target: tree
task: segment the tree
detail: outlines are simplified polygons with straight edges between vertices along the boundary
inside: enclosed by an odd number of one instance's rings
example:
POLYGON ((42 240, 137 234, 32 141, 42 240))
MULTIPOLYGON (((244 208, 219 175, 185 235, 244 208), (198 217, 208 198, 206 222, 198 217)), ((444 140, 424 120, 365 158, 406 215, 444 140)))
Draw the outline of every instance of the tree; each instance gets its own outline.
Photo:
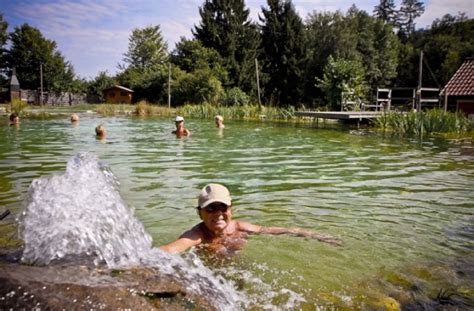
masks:
POLYGON ((392 78, 396 77, 397 73, 396 70, 398 63, 398 47, 399 43, 398 39, 394 34, 391 25, 385 24, 380 20, 370 16, 364 11, 358 10, 354 5, 348 12, 346 19, 347 24, 356 39, 357 44, 356 49, 358 55, 348 59, 354 60, 361 59, 364 67, 366 81, 371 86, 373 90, 380 86, 385 86, 390 84, 392 78))
POLYGON ((422 2, 415 0, 402 0, 401 6, 398 15, 398 26, 401 32, 407 35, 411 35, 415 30, 415 19, 420 16, 424 13, 424 5, 422 2))
POLYGON ((119 64, 119 69, 126 69, 128 68, 142 70, 153 70, 168 59, 167 50, 167 45, 162 37, 159 25, 156 26, 149 26, 142 29, 134 29, 129 38, 128 50, 124 55, 123 61, 125 62, 125 66, 119 64))
POLYGON ((423 37, 418 46, 423 49, 426 61, 429 65, 435 76, 437 81, 434 81, 430 74, 425 74, 423 80, 434 86, 442 86, 447 83, 450 78, 462 63, 465 58, 474 55, 474 19, 467 19, 465 15, 461 13, 457 16, 445 15, 441 19, 437 19, 432 23, 431 28, 423 32, 423 37))
POLYGON ((341 103, 341 96, 343 92, 351 92, 357 98, 363 99, 366 95, 367 89, 364 78, 364 68, 360 62, 356 61, 341 59, 334 59, 331 55, 324 70, 323 79, 317 79, 317 86, 321 88, 325 95, 331 109, 338 109, 341 103))
POLYGON ((44 38, 39 30, 24 23, 22 26, 17 26, 9 36, 11 43, 11 48, 6 54, 6 59, 7 67, 10 71, 14 66, 17 70, 17 75, 22 88, 29 89, 38 89, 40 86, 40 65, 42 65, 43 75, 43 85, 45 90, 56 91, 63 91, 69 83, 72 83, 74 76, 73 66, 65 60, 61 53, 57 50, 57 46, 55 42, 44 38))
POLYGON ((373 12, 375 17, 379 18, 381 20, 385 23, 388 23, 394 25, 396 21, 396 13, 394 0, 380 0, 380 1, 379 5, 375 6, 374 10, 373 12))
POLYGON ((191 72, 202 69, 208 69, 212 71, 216 77, 220 80, 222 84, 226 84, 228 80, 227 71, 222 67, 223 60, 217 51, 212 48, 204 47, 198 39, 188 40, 183 37, 176 45, 175 49, 170 56, 170 61, 181 69, 187 72, 191 72))
POLYGON ((8 38, 7 27, 8 29, 8 24, 3 18, 3 14, 0 13, 0 86, 4 84, 6 80, 2 74, 3 74, 6 69, 5 67, 4 69, 5 59, 5 50, 3 47, 6 43, 8 38))
POLYGON ((296 12, 291 0, 268 0, 268 9, 262 8, 263 17, 259 18, 263 24, 261 28, 263 56, 263 70, 267 75, 268 81, 264 86, 265 97, 271 102, 281 105, 285 105, 296 104, 300 102, 303 96, 304 74, 304 70, 306 59, 306 51, 304 27, 301 19, 296 12))
POLYGON ((102 91, 107 88, 112 86, 117 83, 116 82, 112 77, 108 75, 107 71, 102 71, 95 77, 96 78, 88 83, 87 84, 87 91, 88 95, 97 96, 97 97, 100 101, 104 101, 103 93, 102 91))
POLYGON ((142 29, 134 29, 129 38, 129 43, 128 50, 124 55, 124 65, 119 65, 119 69, 123 70, 116 76, 119 83, 134 90, 134 100, 147 100, 153 102, 161 101, 166 91, 166 85, 168 77, 168 67, 167 63, 168 59, 167 49, 167 45, 161 36, 160 27, 158 26, 149 26, 142 29))
POLYGON ((223 62, 223 66, 228 72, 229 79, 226 85, 230 87, 236 86, 250 93, 255 93, 256 88, 256 84, 254 76, 254 62, 257 57, 259 42, 259 38, 256 25, 251 22, 249 18, 249 9, 245 8, 244 0, 205 0, 203 5, 199 10, 201 18, 201 22, 193 31, 195 38, 202 42, 204 47, 211 48, 219 53, 223 62))
POLYGON ((177 70, 176 78, 173 80, 172 87, 172 96, 178 104, 182 104, 188 102, 199 104, 207 103, 217 105, 224 94, 224 90, 221 83, 209 69, 199 69, 191 73, 187 73, 181 70, 177 70))

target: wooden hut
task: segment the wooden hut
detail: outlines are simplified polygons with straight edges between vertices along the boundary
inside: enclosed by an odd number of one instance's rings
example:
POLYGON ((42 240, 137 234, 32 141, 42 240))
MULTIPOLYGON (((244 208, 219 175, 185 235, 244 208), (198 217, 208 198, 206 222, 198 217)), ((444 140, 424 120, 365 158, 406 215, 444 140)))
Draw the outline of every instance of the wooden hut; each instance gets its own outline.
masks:
POLYGON ((441 95, 444 96, 445 109, 448 110, 448 103, 449 103, 456 107, 456 111, 460 111, 469 116, 474 116, 474 56, 466 59, 460 67, 451 78, 441 92, 441 95))
POLYGON ((113 86, 103 90, 104 98, 106 103, 120 103, 131 104, 132 102, 132 96, 133 90, 127 88, 122 86, 116 85, 113 86))

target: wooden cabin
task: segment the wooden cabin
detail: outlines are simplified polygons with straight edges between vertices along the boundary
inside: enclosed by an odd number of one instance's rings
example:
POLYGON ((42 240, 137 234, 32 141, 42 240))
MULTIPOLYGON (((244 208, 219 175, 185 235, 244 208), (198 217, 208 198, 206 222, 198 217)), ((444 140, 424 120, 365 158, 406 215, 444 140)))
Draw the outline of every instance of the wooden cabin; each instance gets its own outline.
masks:
POLYGON ((474 117, 474 56, 466 59, 460 67, 451 78, 441 92, 441 95, 444 96, 445 108, 451 107, 456 109, 456 111, 462 112, 471 117, 474 117))
POLYGON ((102 93, 103 91, 104 98, 106 103, 117 103, 131 104, 132 102, 132 96, 133 90, 127 88, 122 86, 116 85, 113 86, 103 90, 102 93))

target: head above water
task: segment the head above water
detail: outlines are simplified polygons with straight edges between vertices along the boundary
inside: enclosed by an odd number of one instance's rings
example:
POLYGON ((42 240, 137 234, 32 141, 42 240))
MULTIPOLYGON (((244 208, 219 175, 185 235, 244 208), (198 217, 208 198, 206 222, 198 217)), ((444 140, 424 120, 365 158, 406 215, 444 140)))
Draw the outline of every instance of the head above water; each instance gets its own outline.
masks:
POLYGON ((106 136, 106 132, 105 127, 103 124, 99 124, 95 129, 96 135, 99 137, 104 137, 106 136))
POLYGON ((18 113, 16 112, 14 112, 10 114, 9 119, 11 123, 19 123, 20 119, 18 113))
POLYGON ((70 118, 71 122, 78 122, 80 118, 79 117, 77 114, 73 113, 70 118))
POLYGON ((215 202, 222 203, 228 206, 232 206, 230 193, 228 189, 224 186, 220 184, 210 183, 203 188, 200 193, 198 200, 198 208, 205 208, 215 202))

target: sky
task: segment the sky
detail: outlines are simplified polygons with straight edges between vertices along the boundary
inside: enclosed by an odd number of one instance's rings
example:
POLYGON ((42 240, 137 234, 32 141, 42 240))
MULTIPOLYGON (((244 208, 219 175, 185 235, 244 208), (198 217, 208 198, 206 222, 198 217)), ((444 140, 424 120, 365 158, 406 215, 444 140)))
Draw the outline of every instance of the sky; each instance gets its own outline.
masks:
MULTIPOLYGON (((129 37, 133 29, 146 27, 152 25, 160 25, 162 35, 168 44, 168 51, 173 50, 180 37, 192 38, 191 29, 200 22, 199 9, 204 0, 35 0, 0 0, 0 11, 9 25, 8 32, 13 31, 14 27, 26 23, 39 29, 45 38, 56 41, 59 50, 67 61, 71 62, 77 75, 88 80, 92 79, 101 71, 106 71, 113 76, 118 70, 118 64, 122 63, 123 54, 127 52, 129 37)), ((425 13, 415 21, 417 28, 425 28, 431 24, 433 20, 449 13, 455 15, 463 11, 472 19, 474 15, 474 0, 430 0, 425 2, 425 13)), ((292 0, 296 10, 304 20, 310 12, 333 11, 340 10, 344 12, 354 3, 361 9, 371 14, 380 0, 292 0)), ((262 6, 266 6, 266 0, 245 0, 246 6, 251 10, 250 17, 257 22, 262 6)), ((397 8, 402 0, 395 0, 397 8)))

